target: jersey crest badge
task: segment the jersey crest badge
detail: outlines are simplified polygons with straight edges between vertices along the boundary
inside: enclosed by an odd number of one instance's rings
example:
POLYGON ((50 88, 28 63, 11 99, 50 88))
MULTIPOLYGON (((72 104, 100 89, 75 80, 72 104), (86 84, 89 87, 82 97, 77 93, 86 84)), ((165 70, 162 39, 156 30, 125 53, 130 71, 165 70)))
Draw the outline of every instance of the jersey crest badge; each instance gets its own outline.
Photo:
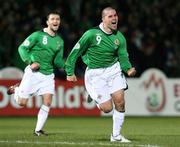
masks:
POLYGON ((115 45, 119 46, 120 45, 120 41, 117 39, 115 39, 114 42, 115 45))
POLYGON ((59 41, 57 41, 57 46, 60 47, 61 45, 59 41))

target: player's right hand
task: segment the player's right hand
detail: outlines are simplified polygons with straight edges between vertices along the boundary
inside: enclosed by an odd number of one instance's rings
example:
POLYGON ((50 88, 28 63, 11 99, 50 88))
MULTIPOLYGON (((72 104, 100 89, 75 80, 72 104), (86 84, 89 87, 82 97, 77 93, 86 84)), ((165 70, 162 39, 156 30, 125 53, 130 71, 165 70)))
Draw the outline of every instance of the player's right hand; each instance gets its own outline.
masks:
POLYGON ((36 62, 35 62, 31 64, 30 67, 32 71, 36 71, 40 68, 40 64, 36 62))
POLYGON ((67 76, 67 81, 76 82, 77 81, 77 77, 74 75, 70 76, 67 76))

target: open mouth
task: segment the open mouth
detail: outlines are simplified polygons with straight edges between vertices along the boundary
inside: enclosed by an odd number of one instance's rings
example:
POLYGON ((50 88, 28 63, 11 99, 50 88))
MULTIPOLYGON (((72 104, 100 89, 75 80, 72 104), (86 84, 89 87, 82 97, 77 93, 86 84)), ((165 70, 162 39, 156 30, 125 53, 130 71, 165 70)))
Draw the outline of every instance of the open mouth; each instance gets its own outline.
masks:
POLYGON ((112 24, 115 25, 118 23, 115 21, 113 21, 112 24))
POLYGON ((55 24, 52 26, 56 27, 59 25, 55 24))

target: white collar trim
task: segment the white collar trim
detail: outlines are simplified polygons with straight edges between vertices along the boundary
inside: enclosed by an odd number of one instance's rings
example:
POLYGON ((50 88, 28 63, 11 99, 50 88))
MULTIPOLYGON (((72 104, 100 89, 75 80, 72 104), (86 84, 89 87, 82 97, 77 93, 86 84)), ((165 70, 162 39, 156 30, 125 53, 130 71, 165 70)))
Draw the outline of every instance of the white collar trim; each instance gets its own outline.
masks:
POLYGON ((99 25, 99 27, 104 33, 108 34, 112 34, 113 33, 109 33, 104 30, 103 26, 103 22, 102 21, 99 25))

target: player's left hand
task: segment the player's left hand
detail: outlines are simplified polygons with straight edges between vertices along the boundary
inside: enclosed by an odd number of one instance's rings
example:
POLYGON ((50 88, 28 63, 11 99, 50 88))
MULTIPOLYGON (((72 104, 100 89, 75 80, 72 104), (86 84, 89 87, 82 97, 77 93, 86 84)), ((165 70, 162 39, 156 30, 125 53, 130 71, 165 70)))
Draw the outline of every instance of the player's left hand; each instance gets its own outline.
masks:
POLYGON ((35 62, 31 64, 30 67, 32 71, 36 71, 40 68, 40 64, 36 62, 35 62))
POLYGON ((129 77, 130 76, 131 77, 135 75, 136 73, 136 69, 133 67, 129 69, 127 73, 129 77))
POLYGON ((67 76, 67 81, 76 82, 77 81, 77 77, 74 75, 70 75, 72 76, 67 76))

